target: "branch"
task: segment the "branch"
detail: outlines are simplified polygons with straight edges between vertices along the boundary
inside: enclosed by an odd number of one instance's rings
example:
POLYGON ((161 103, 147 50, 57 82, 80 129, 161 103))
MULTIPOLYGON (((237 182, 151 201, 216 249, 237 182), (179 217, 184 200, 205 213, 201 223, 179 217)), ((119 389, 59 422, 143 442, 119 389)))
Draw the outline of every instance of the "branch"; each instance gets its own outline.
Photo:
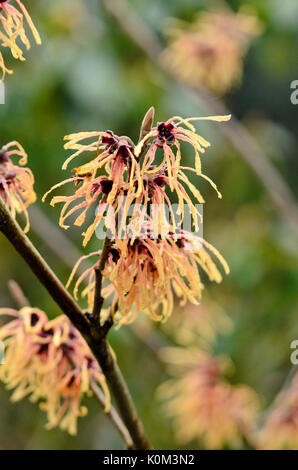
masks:
POLYGON ((8 286, 11 296, 14 301, 17 308, 20 309, 29 305, 30 305, 28 300, 25 296, 22 290, 18 284, 18 283, 13 280, 12 280, 8 282, 8 286))
MULTIPOLYGON (((71 240, 66 237, 64 231, 60 231, 54 223, 41 211, 37 205, 30 206, 30 226, 36 234, 50 249, 50 250, 72 270, 73 266, 81 256, 81 252, 74 244, 71 240)), ((129 329, 138 339, 140 341, 158 356, 157 352, 160 346, 163 342, 157 333, 157 331, 152 331, 148 334, 144 335, 140 330, 139 324, 135 322, 129 325, 129 329)), ((85 269, 80 265, 78 272, 83 271, 85 269)), ((91 263, 87 264, 87 266, 92 267, 91 263)))
MULTIPOLYGON (((104 413, 107 415, 118 431, 124 442, 127 449, 130 450, 135 449, 130 435, 127 429, 115 408, 111 404, 109 411, 104 413)), ((104 394, 98 385, 94 381, 90 384, 94 394, 104 409, 106 404, 106 400, 104 394)))
POLYGON ((125 32, 131 37, 153 62, 156 62, 162 50, 162 46, 158 40, 147 25, 141 21, 135 12, 126 1, 118 0, 100 0, 100 1, 108 12, 115 18, 125 32))
POLYGON ((88 344, 100 366, 102 371, 106 378, 116 402, 121 416, 132 438, 136 449, 147 450, 151 448, 150 444, 146 436, 126 383, 107 341, 101 330, 100 325, 90 324, 86 316, 72 297, 24 233, 18 224, 11 216, 2 199, 0 197, 0 230, 24 259, 38 279, 48 291, 51 296, 61 309, 65 313, 82 335, 88 344))
POLYGON ((112 244, 111 240, 107 236, 105 239, 102 251, 100 263, 95 269, 95 290, 93 310, 93 321, 98 323, 100 320, 100 313, 103 305, 104 299, 101 294, 102 286, 102 272, 105 266, 106 261, 108 257, 112 244))
POLYGON ((278 403, 283 392, 285 392, 291 385, 292 381, 294 377, 297 372, 297 364, 291 366, 291 368, 286 377, 281 387, 277 393, 275 395, 271 403, 268 408, 265 409, 261 415, 261 424, 265 424, 264 423, 269 415, 274 409, 278 403))
MULTIPOLYGON (((298 209, 295 197, 278 171, 271 163, 267 156, 251 135, 247 131, 234 116, 231 121, 223 126, 220 126, 220 130, 227 136, 239 153, 246 161, 255 173, 282 215, 286 220, 297 237, 298 233, 298 209)), ((161 54, 163 50, 163 45, 147 25, 134 11, 126 0, 100 0, 105 9, 114 17, 121 27, 128 35, 160 70, 182 86, 184 90, 188 91, 192 100, 204 105, 208 113, 216 115, 221 114, 231 114, 230 110, 214 96, 208 91, 202 87, 198 89, 193 88, 181 82, 160 59, 161 54)))

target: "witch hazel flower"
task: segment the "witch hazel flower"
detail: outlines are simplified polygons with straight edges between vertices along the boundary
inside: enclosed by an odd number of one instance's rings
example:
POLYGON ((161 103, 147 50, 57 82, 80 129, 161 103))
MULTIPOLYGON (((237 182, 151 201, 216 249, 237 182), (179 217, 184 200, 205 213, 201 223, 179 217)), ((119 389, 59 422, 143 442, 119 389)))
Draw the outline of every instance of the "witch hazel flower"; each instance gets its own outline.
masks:
POLYGON ((169 38, 169 45, 161 56, 161 61, 182 81, 193 87, 205 86, 218 94, 224 94, 240 81, 243 68, 243 60, 250 44, 255 37, 262 32, 262 26, 253 9, 245 6, 236 13, 226 8, 211 11, 201 12, 193 23, 189 23, 178 20, 172 20, 166 32, 169 38))
POLYGON ((152 129, 138 144, 135 150, 136 157, 140 157, 145 147, 146 151, 142 168, 142 175, 146 173, 157 173, 165 164, 167 168, 169 179, 169 186, 172 192, 176 190, 175 183, 179 180, 186 184, 194 195, 200 202, 205 202, 198 191, 190 183, 183 170, 188 170, 195 171, 199 176, 208 181, 217 192, 221 199, 221 195, 216 186, 209 177, 202 173, 202 168, 200 154, 205 153, 205 149, 212 145, 204 138, 196 133, 196 128, 190 123, 193 121, 214 121, 221 122, 230 120, 231 114, 224 116, 219 116, 201 117, 184 119, 178 116, 174 116, 167 121, 158 123, 157 127, 152 129), (185 142, 189 144, 193 147, 195 154, 195 169, 181 166, 182 155, 181 154, 181 142, 185 142), (156 157, 157 148, 163 149, 163 157, 162 162, 151 170, 149 169, 156 157), (172 150, 176 149, 176 153, 172 150))
MULTIPOLYGON (((215 248, 204 240, 188 232, 177 229, 175 233, 170 231, 166 240, 160 237, 154 238, 147 226, 142 226, 142 236, 138 238, 119 240, 112 246, 102 275, 111 282, 102 291, 103 298, 110 299, 112 306, 112 312, 117 312, 119 324, 132 322, 140 312, 147 313, 154 321, 166 321, 173 312, 175 295, 183 305, 187 302, 198 304, 202 294, 203 284, 199 270, 204 271, 210 281, 221 282, 222 275, 213 258, 217 260, 225 273, 229 274, 229 268, 225 260, 215 248)), ((87 281, 87 286, 82 291, 82 295, 88 297, 89 309, 91 309, 94 299, 95 279, 94 268, 100 264, 101 250, 82 257, 75 266, 68 282, 69 286, 81 262, 90 257, 95 257, 99 259, 79 277, 74 286, 74 296, 78 298, 78 291, 82 283, 87 281)))
POLYGON ((231 364, 227 358, 220 356, 212 356, 208 353, 197 348, 193 347, 188 349, 182 348, 164 348, 162 356, 168 367, 171 378, 160 386, 158 392, 159 396, 164 402, 165 413, 172 419, 172 426, 178 442, 185 445, 196 439, 205 449, 238 448, 243 444, 243 440, 253 441, 256 428, 259 401, 255 392, 249 387, 245 385, 232 386, 225 378, 231 364))
POLYGON ((183 207, 186 203, 191 213, 195 230, 198 231, 201 216, 193 201, 193 197, 201 204, 204 200, 199 190, 189 179, 186 173, 189 171, 208 181, 221 197, 214 182, 202 172, 200 156, 211 143, 197 133, 191 121, 207 120, 220 122, 229 120, 231 116, 216 116, 184 119, 176 116, 144 132, 136 146, 129 137, 115 135, 112 131, 100 132, 82 132, 66 136, 65 148, 75 151, 65 162, 62 168, 66 169, 71 161, 79 157, 87 157, 88 161, 72 170, 74 176, 54 186, 45 194, 43 200, 54 190, 65 184, 72 183, 75 191, 69 196, 57 196, 52 199, 51 204, 64 203, 60 219, 60 226, 68 228, 65 222, 68 217, 75 214, 75 225, 80 226, 84 224, 88 210, 92 207, 97 210, 94 220, 84 233, 83 245, 86 246, 101 220, 108 221, 107 227, 112 227, 111 217, 117 215, 121 209, 122 219, 113 225, 122 228, 132 208, 132 220, 140 220, 135 228, 137 236, 143 223, 149 220, 147 211, 148 205, 158 205, 162 214, 167 207, 170 217, 170 223, 175 227, 175 218, 167 191, 176 193, 179 202, 177 212, 183 222, 183 207), (186 142, 193 147, 195 155, 194 168, 182 166, 181 143, 186 142), (158 163, 157 149, 162 150, 162 161, 158 163), (143 209, 133 209, 134 205, 143 209))
MULTIPOLYGON (((141 129, 139 142, 136 146, 129 137, 115 135, 112 131, 100 132, 83 132, 66 136, 65 148, 75 151, 63 164, 63 169, 67 168, 70 162, 79 157, 87 157, 88 161, 73 169, 74 176, 56 185, 45 194, 44 198, 55 189, 70 182, 74 190, 70 196, 55 196, 50 204, 64 203, 60 218, 60 225, 67 229, 66 220, 70 215, 75 215, 74 225, 82 226, 91 207, 96 208, 95 216, 91 224, 83 234, 84 238, 83 245, 86 245, 102 220, 109 230, 105 235, 112 241, 102 272, 104 281, 110 283, 103 286, 102 295, 112 303, 112 316, 117 311, 119 322, 128 323, 134 319, 140 311, 147 313, 152 319, 165 321, 172 313, 175 295, 183 302, 199 303, 203 286, 198 268, 204 271, 211 281, 221 282, 222 276, 213 258, 217 260, 227 275, 229 271, 227 263, 217 250, 207 242, 189 231, 184 230, 176 223, 174 211, 168 192, 174 192, 178 198, 177 214, 181 216, 181 224, 185 203, 190 210, 195 228, 198 229, 199 212, 193 202, 193 196, 200 202, 204 202, 200 192, 188 179, 185 171, 190 170, 209 182, 221 198, 216 186, 209 177, 202 173, 200 155, 211 144, 197 133, 191 121, 202 120, 227 121, 231 116, 216 116, 186 119, 176 116, 153 127, 154 107, 146 113, 141 129), (180 144, 186 142, 194 148, 194 168, 183 167, 180 144), (161 150, 162 158, 158 154, 161 150)), ((101 250, 97 250, 82 257, 74 267, 67 286, 71 283, 81 262, 94 256, 97 261, 83 273, 75 283, 74 292, 76 298, 83 282, 88 284, 82 291, 82 296, 88 298, 88 307, 91 312, 94 300, 95 276, 94 268, 100 265, 101 250)))
POLYGON ((220 199, 222 197, 215 184, 209 177, 202 172, 202 167, 200 155, 206 152, 204 150, 210 146, 210 142, 197 133, 191 121, 203 121, 207 120, 221 122, 230 120, 231 116, 215 116, 184 119, 178 116, 174 116, 167 121, 158 123, 138 144, 135 149, 135 154, 139 159, 144 153, 142 168, 142 177, 158 174, 161 170, 165 168, 167 187, 178 196, 179 204, 179 214, 181 214, 181 224, 183 221, 183 204, 187 204, 191 212, 195 229, 197 232, 199 226, 200 214, 193 203, 190 197, 194 197, 200 205, 205 202, 203 197, 199 190, 195 185, 191 183, 186 173, 189 171, 196 174, 207 181, 216 191, 220 199), (194 150, 194 167, 187 167, 182 165, 181 143, 186 142, 192 146, 194 150), (163 153, 163 157, 159 165, 153 165, 157 158, 158 149, 162 149, 163 153), (190 191, 190 195, 186 192, 190 191))
POLYGON ((0 367, 0 379, 12 393, 11 400, 15 402, 20 400, 27 396, 33 402, 38 402, 42 410, 46 412, 48 420, 46 427, 50 429, 57 426, 73 435, 77 433, 77 419, 87 414, 87 408, 81 405, 82 397, 92 395, 91 382, 100 384, 106 398, 106 411, 110 405, 110 395, 106 383, 105 378, 87 345, 79 333, 72 325, 66 316, 62 315, 50 321, 44 312, 36 308, 24 307, 19 311, 12 309, 0 309, 0 315, 13 317, 10 321, 0 328, 0 340, 4 342, 6 353, 5 363, 0 367))
MULTIPOLYGON (((31 47, 30 41, 28 38, 25 28, 25 24, 26 22, 32 34, 36 44, 41 45, 41 38, 27 10, 21 0, 0 0, 0 23, 2 26, 2 31, 0 31, 0 47, 9 48, 14 58, 23 61, 25 60, 22 48, 18 45, 18 39, 28 51, 31 47)), ((11 74, 12 70, 8 69, 5 64, 2 54, 0 50, 0 67, 2 70, 3 78, 6 73, 11 74)))
POLYGON ((4 201, 14 218, 15 218, 17 213, 24 212, 26 223, 24 231, 27 232, 29 229, 29 219, 27 209, 30 204, 34 203, 36 199, 36 195, 33 189, 34 183, 34 176, 29 168, 23 167, 27 162, 27 154, 21 145, 18 142, 14 141, 7 144, 0 149, 0 198, 4 201), (18 165, 14 164, 12 160, 15 156, 20 158, 18 165))
MULTIPOLYGON (((189 229, 193 224, 197 232, 199 229, 199 224, 202 220, 202 215, 199 211, 199 208, 193 203, 192 199, 185 189, 182 183, 178 181, 175 186, 176 193, 178 193, 178 204, 172 204, 167 193, 169 186, 169 178, 167 166, 165 164, 155 173, 155 166, 151 165, 143 176, 143 190, 139 197, 135 191, 126 192, 122 205, 119 197, 120 218, 117 219, 122 222, 118 224, 118 236, 123 238, 123 233, 130 233, 132 240, 141 235, 141 228, 145 223, 149 223, 156 232, 163 238, 167 235, 169 231, 174 230, 178 227, 182 227, 185 219, 186 207, 191 215, 193 223, 189 223, 189 229)), ((138 181, 135 180, 134 188, 138 189, 138 181)))
POLYGON ((118 137, 111 131, 104 132, 83 132, 66 136, 67 143, 65 145, 66 149, 76 150, 65 162, 62 168, 66 169, 71 161, 82 154, 90 152, 95 153, 89 162, 73 169, 74 176, 54 186, 44 195, 43 200, 54 190, 67 183, 75 183, 75 193, 70 196, 57 196, 52 199, 51 206, 64 201, 64 206, 61 212, 60 225, 64 228, 68 228, 64 221, 71 215, 79 212, 73 224, 80 226, 84 223, 88 209, 92 206, 98 205, 98 212, 93 222, 83 234, 84 238, 83 245, 86 246, 98 224, 103 219, 107 205, 112 207, 115 215, 119 211, 118 203, 127 193, 130 189, 134 189, 134 181, 138 182, 137 194, 141 194, 143 188, 141 179, 139 166, 133 152, 134 143, 127 137, 118 137), (96 137, 91 143, 85 143, 84 140, 96 137), (78 203, 70 207, 73 202, 78 203))

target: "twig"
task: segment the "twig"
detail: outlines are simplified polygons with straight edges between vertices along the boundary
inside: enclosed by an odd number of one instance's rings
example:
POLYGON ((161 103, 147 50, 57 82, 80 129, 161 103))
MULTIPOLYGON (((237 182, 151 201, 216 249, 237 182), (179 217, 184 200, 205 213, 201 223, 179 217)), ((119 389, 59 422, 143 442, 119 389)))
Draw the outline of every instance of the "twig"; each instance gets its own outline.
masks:
POLYGON ((279 393, 279 394, 285 390, 289 387, 292 381, 292 380, 298 369, 297 366, 297 364, 293 364, 287 376, 286 377, 281 389, 279 393))
MULTIPOLYGON (((298 233, 298 209, 295 197, 285 182, 280 174, 271 163, 261 148, 253 138, 235 117, 229 122, 219 128, 230 140, 234 146, 250 166, 257 176, 267 191, 273 201, 297 237, 298 233)), ((129 36, 143 51, 147 56, 155 65, 172 79, 176 81, 186 90, 190 93, 191 99, 203 104, 207 112, 215 115, 220 114, 231 114, 231 111, 209 92, 202 87, 195 89, 181 82, 160 59, 161 54, 163 50, 163 46, 159 40, 147 25, 135 12, 130 6, 126 0, 99 0, 105 8, 116 20, 122 28, 129 36)))
POLYGON ((29 301, 28 300, 25 296, 22 290, 18 284, 18 283, 13 280, 8 281, 8 285, 11 296, 15 303, 17 308, 21 309, 22 308, 29 305, 29 301))
POLYGON ((112 244, 111 240, 106 236, 103 247, 101 256, 100 263, 95 269, 95 290, 93 310, 93 320, 98 323, 100 319, 100 314, 104 300, 101 294, 102 288, 102 272, 105 266, 106 261, 108 257, 112 244))
POLYGON ((132 38, 154 63, 163 49, 159 41, 155 36, 147 25, 141 21, 133 9, 129 6, 127 2, 120 0, 100 0, 100 1, 111 15, 115 17, 117 21, 128 35, 132 38))
MULTIPOLYGON (((127 429, 115 408, 111 405, 108 412, 105 413, 114 425, 118 431, 122 438, 125 443, 127 450, 134 449, 134 446, 130 435, 127 429)), ((101 404, 103 408, 105 408, 106 402, 104 394, 98 385, 94 382, 92 382, 91 387, 95 396, 101 404)))
POLYGON ((69 318, 85 339, 98 362, 102 371, 106 378, 116 402, 121 416, 130 433, 136 449, 145 450, 152 448, 146 436, 126 383, 110 349, 109 345, 101 330, 100 325, 91 324, 71 295, 67 291, 63 285, 22 230, 18 224, 11 216, 2 199, 0 197, 0 230, 16 249, 30 267, 33 272, 39 280, 49 292, 51 296, 61 309, 69 318))
POLYGON ((294 377, 297 372, 297 365, 292 365, 292 366, 285 379, 279 391, 275 394, 274 398, 268 408, 266 408, 262 414, 261 418, 260 427, 265 422, 268 416, 275 408, 279 402, 282 395, 291 385, 292 381, 294 377))

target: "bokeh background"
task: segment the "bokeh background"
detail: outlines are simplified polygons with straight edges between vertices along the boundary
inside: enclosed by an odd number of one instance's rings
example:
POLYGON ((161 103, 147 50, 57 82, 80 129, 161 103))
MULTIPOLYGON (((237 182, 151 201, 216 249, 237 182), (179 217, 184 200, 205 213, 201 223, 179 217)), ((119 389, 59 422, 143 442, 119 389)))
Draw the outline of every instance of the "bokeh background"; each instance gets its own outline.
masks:
MULTIPOLYGON (((167 120, 171 115, 194 116, 207 114, 199 103, 193 101, 185 88, 164 74, 129 37, 98 0, 41 0, 37 2, 25 2, 43 38, 43 47, 33 47, 24 63, 13 63, 15 74, 6 80, 6 105, 0 107, 1 145, 15 139, 19 140, 29 154, 29 164, 36 177, 37 205, 54 225, 58 226, 59 207, 53 208, 41 202, 41 196, 55 183, 65 178, 60 166, 66 157, 63 147, 63 135, 83 130, 112 129, 119 135, 128 135, 137 140, 142 116, 153 104, 158 121, 167 120)), ((231 273, 221 285, 206 285, 205 296, 233 321, 233 329, 225 334, 219 334, 212 345, 212 352, 229 355, 234 363, 232 382, 247 384, 255 389, 266 407, 281 387, 290 369, 290 342, 298 337, 298 301, 297 236, 273 202, 263 185, 242 156, 222 134, 219 127, 225 124, 212 123, 200 125, 200 132, 213 143, 203 158, 204 171, 215 181, 223 194, 223 200, 218 200, 215 192, 207 185, 200 183, 206 202, 204 209, 204 237, 222 252, 230 264, 231 273)), ((229 0, 228 4, 236 11, 243 3, 253 5, 264 26, 264 32, 254 40, 245 59, 242 81, 222 99, 253 136, 265 153, 271 165, 277 168, 294 195, 298 198, 297 179, 297 114, 298 106, 290 102, 290 83, 298 78, 297 59, 298 37, 297 25, 298 5, 296 0, 257 0, 251 1, 229 0)), ((156 394, 156 389, 168 377, 166 368, 158 354, 159 343, 176 344, 168 330, 164 333, 158 324, 151 327, 140 325, 134 329, 126 326, 111 334, 111 340, 147 431, 155 447, 161 449, 182 448, 156 394)), ((120 439, 93 399, 89 399, 89 415, 79 421, 79 434, 73 438, 58 429, 44 430, 45 417, 38 407, 25 400, 15 404, 9 403, 9 392, 0 385, 0 449, 121 449, 120 439)), ((54 316, 58 313, 56 306, 6 240, 0 236, 0 307, 13 305, 7 289, 7 280, 16 279, 32 303, 54 316)), ((194 0, 149 1, 129 0, 132 9, 152 30, 164 44, 167 19, 173 17, 191 21, 199 11, 222 4, 217 2, 194 0)), ((70 269, 47 245, 53 235, 46 230, 43 240, 33 228, 29 235, 62 280, 67 281, 70 269)), ((71 228, 65 234, 82 253, 80 229, 71 228)), ((187 164, 192 164, 192 154, 190 150, 184 157, 187 164)), ((198 448, 199 443, 195 441, 187 446, 191 449, 198 448)), ((89 247, 91 251, 99 243, 95 238, 89 247)), ((42 228, 44 222, 34 222, 42 228)))

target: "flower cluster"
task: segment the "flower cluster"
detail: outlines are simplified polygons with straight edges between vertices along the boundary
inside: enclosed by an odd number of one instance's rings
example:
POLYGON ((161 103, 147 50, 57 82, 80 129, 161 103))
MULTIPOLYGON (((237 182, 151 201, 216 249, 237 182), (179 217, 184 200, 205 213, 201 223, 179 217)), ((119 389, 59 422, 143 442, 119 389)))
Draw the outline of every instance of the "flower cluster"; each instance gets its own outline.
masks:
MULTIPOLYGON (((103 289, 103 297, 110 298, 125 322, 132 321, 140 310, 149 313, 152 319, 159 320, 168 318, 173 309, 174 293, 184 301, 198 303, 203 286, 198 269, 198 265, 206 273, 210 280, 220 282, 222 277, 212 258, 217 258, 227 274, 230 268, 218 251, 204 240, 180 228, 183 222, 185 203, 191 212, 194 229, 198 230, 200 214, 193 200, 203 203, 204 199, 198 189, 189 179, 186 173, 193 172, 208 182, 221 195, 212 180, 202 172, 200 155, 211 144, 197 133, 192 121, 208 120, 221 122, 229 120, 231 116, 217 116, 183 119, 177 115, 167 121, 158 123, 156 127, 151 126, 143 132, 137 145, 127 136, 117 136, 112 131, 100 132, 83 132, 66 136, 65 148, 75 151, 64 163, 63 169, 67 168, 70 162, 81 156, 90 155, 87 162, 73 169, 74 176, 52 187, 45 197, 53 190, 67 183, 73 184, 74 192, 68 196, 55 196, 50 204, 64 203, 60 219, 60 226, 68 228, 65 222, 68 217, 75 215, 74 225, 83 226, 90 208, 97 209, 94 219, 83 234, 85 247, 100 223, 104 221, 112 239, 110 251, 102 275, 112 283, 103 289), (182 165, 181 143, 190 144, 194 151, 194 168, 182 165), (172 191, 178 199, 178 208, 175 214, 169 195, 172 191), (152 207, 158 208, 149 214, 152 207), (180 219, 177 223, 177 213, 180 219)), ((97 250, 82 258, 79 263, 90 256, 98 256, 98 261, 79 278, 75 286, 75 295, 82 281, 89 281, 82 294, 88 296, 90 309, 94 298, 94 268, 100 264, 101 251, 97 250)), ((78 269, 76 265, 69 281, 78 269)), ((146 115, 153 114, 152 107, 146 115)))
POLYGON ((169 370, 173 378, 162 384, 158 392, 161 399, 165 401, 165 411, 173 420, 173 426, 178 440, 184 444, 196 439, 207 449, 218 449, 228 446, 235 448, 239 447, 243 439, 251 441, 254 437, 258 400, 254 392, 248 386, 232 386, 224 378, 223 374, 228 370, 229 362, 224 358, 211 356, 195 348, 184 349, 180 348, 166 348, 163 354, 164 358, 169 365, 169 370))
POLYGON ((30 169, 23 167, 21 167, 27 163, 27 154, 18 142, 14 141, 7 144, 0 149, 0 195, 11 212, 13 217, 15 217, 17 213, 23 212, 26 219, 25 233, 29 228, 29 220, 27 211, 27 207, 36 201, 36 196, 33 189, 34 181, 34 177, 30 169), (13 163, 11 158, 15 156, 20 157, 19 164, 18 166, 13 163))
POLYGON ((296 374, 288 387, 280 392, 274 403, 262 429, 259 434, 259 447, 262 449, 266 449, 270 450, 274 449, 281 450, 298 450, 298 375, 296 374))
POLYGON ((86 416, 87 408, 81 405, 83 396, 92 394, 91 385, 93 381, 99 383, 105 393, 107 409, 109 407, 110 399, 109 392, 103 375, 84 340, 64 315, 59 316, 53 320, 49 320, 46 314, 37 308, 25 307, 19 311, 11 309, 0 309, 0 315, 13 316, 12 320, 0 328, 0 340, 4 342, 6 350, 5 362, 0 369, 0 380, 4 382, 8 389, 15 389, 10 399, 14 402, 28 396, 32 402, 40 402, 40 408, 46 412, 48 420, 47 428, 52 428, 59 425, 61 429, 66 430, 71 434, 76 434, 78 417, 86 416))
MULTIPOLYGON (((14 58, 23 61, 25 60, 22 49, 18 43, 18 42, 24 45, 27 50, 29 50, 31 46, 25 30, 25 22, 27 22, 36 43, 40 46, 41 42, 40 36, 27 10, 21 0, 0 0, 0 23, 2 26, 2 31, 0 31, 0 47, 9 48, 14 58)), ((3 76, 4 77, 6 73, 12 74, 12 70, 8 69, 5 65, 2 53, 0 51, 0 66, 3 76)))
MULTIPOLYGON (((165 321, 171 315, 174 304, 174 293, 184 305, 187 301, 196 304, 200 301, 203 286, 199 272, 198 266, 204 271, 211 281, 220 282, 223 277, 211 257, 212 253, 221 264, 227 274, 229 270, 228 265, 218 251, 203 239, 182 230, 170 233, 166 239, 159 238, 155 239, 150 237, 150 233, 145 229, 142 233, 142 237, 134 239, 133 243, 128 239, 122 240, 112 246, 102 275, 112 283, 102 289, 104 298, 112 297, 112 310, 117 310, 125 324, 134 320, 139 311, 148 313, 152 319, 165 321)), ((88 277, 88 286, 84 293, 89 295, 89 306, 91 310, 94 296, 95 281, 94 267, 99 265, 101 252, 88 254, 88 257, 95 256, 99 259, 79 277, 74 289, 75 297, 81 283, 88 277)), ((69 280, 71 282, 81 260, 78 261, 69 280)))
POLYGON ((73 214, 77 214, 74 224, 80 227, 84 223, 89 209, 98 205, 97 215, 84 234, 84 247, 88 243, 101 219, 107 221, 110 215, 116 216, 121 209, 123 222, 125 221, 130 208, 134 205, 136 209, 132 211, 132 221, 138 218, 138 234, 144 221, 148 219, 146 210, 140 211, 138 207, 147 208, 148 202, 169 208, 171 223, 175 229, 176 223, 174 215, 171 209, 171 204, 165 190, 166 186, 177 194, 182 218, 183 218, 183 203, 189 204, 196 230, 198 229, 199 215, 187 190, 187 188, 199 203, 203 203, 204 199, 199 191, 189 180, 185 171, 193 172, 208 181, 221 197, 214 182, 202 172, 200 155, 211 144, 197 133, 191 121, 209 120, 221 122, 229 120, 231 116, 216 116, 184 119, 175 116, 165 122, 160 123, 149 132, 145 136, 136 146, 127 136, 119 137, 111 131, 101 132, 82 132, 66 136, 65 148, 76 151, 63 163, 63 169, 67 168, 68 164, 83 153, 96 154, 89 162, 73 169, 74 176, 54 186, 49 192, 44 195, 43 200, 55 189, 67 183, 75 183, 75 192, 70 196, 57 196, 52 199, 51 204, 64 202, 64 206, 61 212, 60 225, 66 229, 65 220, 73 214), (186 167, 181 165, 181 142, 186 142, 192 146, 195 153, 195 168, 186 167), (163 156, 158 165, 156 164, 158 148, 162 150, 163 156), (88 143, 84 141, 91 138, 95 139, 88 143))
POLYGON ((241 78, 243 59, 252 38, 261 32, 261 26, 253 12, 244 8, 236 14, 226 9, 212 12, 202 12, 193 24, 175 20, 168 31, 170 43, 160 59, 183 81, 192 86, 204 85, 211 90, 221 94, 225 93, 241 78))

